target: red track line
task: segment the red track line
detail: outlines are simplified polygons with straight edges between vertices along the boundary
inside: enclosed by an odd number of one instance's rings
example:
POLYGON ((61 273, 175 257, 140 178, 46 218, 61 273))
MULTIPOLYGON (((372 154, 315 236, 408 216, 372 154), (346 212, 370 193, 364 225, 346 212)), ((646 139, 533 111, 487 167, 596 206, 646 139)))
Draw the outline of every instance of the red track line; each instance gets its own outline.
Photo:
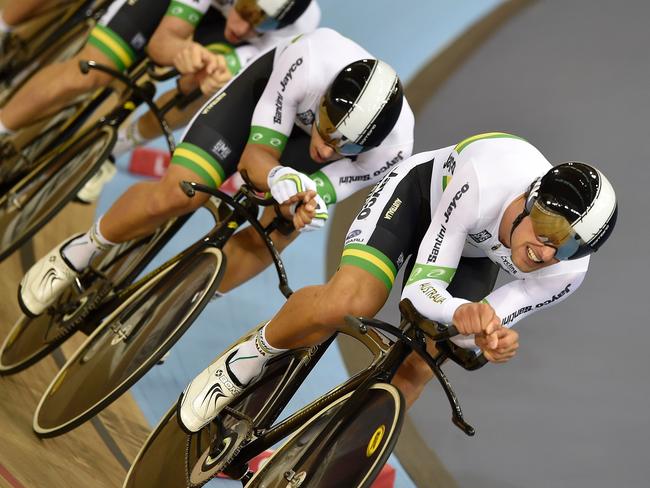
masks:
POLYGON ((8 481, 11 486, 15 488, 25 488, 1 463, 0 465, 0 476, 1 476, 8 481))

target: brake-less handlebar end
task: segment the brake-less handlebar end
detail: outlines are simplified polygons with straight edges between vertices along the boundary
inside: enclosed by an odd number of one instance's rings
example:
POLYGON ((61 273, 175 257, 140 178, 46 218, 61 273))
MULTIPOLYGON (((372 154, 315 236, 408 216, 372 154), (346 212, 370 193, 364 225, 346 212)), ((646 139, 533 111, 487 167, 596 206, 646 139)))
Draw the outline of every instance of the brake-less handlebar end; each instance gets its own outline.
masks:
POLYGON ((462 419, 458 417, 454 416, 452 416, 452 423, 455 425, 467 435, 471 437, 475 435, 475 431, 474 427, 473 427, 462 419))
POLYGON ((196 193, 196 191, 193 186, 191 182, 185 181, 181 181, 179 184, 183 192, 190 198, 194 197, 196 193))
POLYGON ((346 315, 344 318, 345 322, 352 327, 359 330, 362 334, 367 332, 367 327, 360 318, 350 315, 346 315))

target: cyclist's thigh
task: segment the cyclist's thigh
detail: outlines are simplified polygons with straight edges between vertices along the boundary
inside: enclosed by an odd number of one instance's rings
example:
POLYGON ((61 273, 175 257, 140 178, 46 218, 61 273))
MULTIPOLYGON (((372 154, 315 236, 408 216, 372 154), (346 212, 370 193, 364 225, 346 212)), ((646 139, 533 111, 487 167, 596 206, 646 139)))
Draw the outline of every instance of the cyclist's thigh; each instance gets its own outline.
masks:
POLYGON ((180 165, 197 173, 206 184, 217 187, 237 170, 237 165, 248 139, 253 112, 272 70, 274 51, 270 51, 259 58, 230 83, 212 97, 196 114, 172 157, 172 165, 180 165))
POLYGON ((387 176, 373 188, 357 216, 351 225, 345 240, 341 264, 361 267, 382 281, 389 290, 392 288, 397 272, 409 256, 416 253, 423 235, 429 225, 430 220, 429 199, 429 182, 431 178, 432 165, 427 163, 415 164, 405 164, 392 168, 387 176))
POLYGON ((169 5, 168 1, 152 0, 115 0, 111 5, 96 27, 91 32, 88 43, 93 45, 104 53, 118 69, 123 70, 128 68, 145 55, 145 47, 162 19, 169 5))

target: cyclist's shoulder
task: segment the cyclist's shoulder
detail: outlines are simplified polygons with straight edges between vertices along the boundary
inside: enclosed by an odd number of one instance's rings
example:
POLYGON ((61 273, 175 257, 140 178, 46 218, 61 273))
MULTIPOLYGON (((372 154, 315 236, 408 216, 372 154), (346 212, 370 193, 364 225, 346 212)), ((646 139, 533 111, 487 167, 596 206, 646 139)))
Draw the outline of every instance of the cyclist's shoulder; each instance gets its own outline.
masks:
POLYGON ((550 169, 552 165, 542 153, 532 144, 520 136, 503 132, 491 132, 476 135, 465 139, 455 146, 451 157, 460 168, 471 167, 475 171, 478 181, 487 184, 492 181, 497 185, 501 184, 505 190, 509 181, 519 187, 523 181, 526 187, 538 176, 542 175, 550 169))
POLYGON ((315 53, 323 53, 327 58, 334 59, 340 58, 345 59, 349 58, 350 53, 358 58, 365 57, 375 58, 371 54, 356 42, 333 29, 328 27, 318 27, 315 30, 295 36, 291 40, 287 45, 287 49, 292 46, 299 47, 306 46, 315 53), (361 52, 361 56, 357 55, 361 52))

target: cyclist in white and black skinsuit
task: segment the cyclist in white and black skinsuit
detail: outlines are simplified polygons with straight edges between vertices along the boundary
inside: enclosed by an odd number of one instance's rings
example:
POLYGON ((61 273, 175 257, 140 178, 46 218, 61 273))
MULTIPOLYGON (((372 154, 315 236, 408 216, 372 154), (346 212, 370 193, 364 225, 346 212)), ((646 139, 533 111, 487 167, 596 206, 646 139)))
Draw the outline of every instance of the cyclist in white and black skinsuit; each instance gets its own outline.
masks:
MULTIPOLYGON (((145 51, 157 63, 163 66, 175 66, 183 75, 179 85, 186 94, 199 85, 206 97, 212 94, 258 55, 283 40, 316 29, 320 20, 320 8, 315 0, 300 0, 290 3, 286 0, 268 0, 263 3, 268 8, 289 5, 281 20, 259 16, 257 0, 165 0, 115 0, 91 32, 86 45, 71 59, 44 67, 22 86, 0 111, 0 140, 32 123, 43 116, 56 113, 80 95, 109 84, 113 77, 96 69, 85 75, 79 71, 79 61, 89 59, 121 71, 126 70, 145 57, 145 51), (253 25, 252 17, 260 21, 260 25, 253 25)), ((116 158, 139 144, 162 135, 157 118, 149 112, 142 117, 121 128, 113 153, 116 158)), ((96 200, 103 186, 115 173, 115 166, 107 161, 95 177, 89 181, 78 195, 79 200, 88 203, 96 200)), ((203 102, 200 100, 182 110, 172 110, 165 117, 172 128, 183 127, 203 102)), ((172 98, 177 90, 171 90, 158 100, 159 106, 172 98)))
MULTIPOLYGON (((585 277, 591 253, 598 249, 614 228, 617 213, 616 198, 610 183, 599 171, 583 163, 565 163, 554 168, 534 146, 519 137, 503 133, 491 133, 474 136, 454 146, 415 155, 396 167, 372 190, 348 232, 339 270, 326 285, 306 287, 294 293, 276 316, 253 337, 225 352, 186 388, 179 412, 182 423, 190 432, 200 429, 257 377, 270 358, 289 349, 308 347, 324 342, 344 322, 344 315, 374 316, 385 303, 399 269, 410 257, 415 257, 404 274, 408 279, 402 293, 424 316, 443 323, 454 324, 465 337, 454 340, 460 347, 480 349, 490 361, 503 362, 514 356, 518 346, 518 335, 511 327, 522 318, 563 301, 578 289, 585 277), (493 291, 496 278, 497 264, 515 279, 493 291)), ((402 365, 393 381, 411 406, 433 374, 421 358, 413 353, 402 365)))
MULTIPOLYGON (((201 206, 208 198, 204 193, 189 199, 178 186, 182 180, 199 181, 216 188, 238 169, 244 169, 257 188, 270 191, 276 200, 290 205, 302 201, 292 218, 297 229, 316 229, 323 226, 327 218, 327 205, 346 198, 354 192, 377 181, 395 165, 410 155, 413 142, 414 116, 402 93, 401 84, 394 70, 351 40, 330 29, 319 29, 261 56, 207 103, 197 114, 174 153, 169 170, 161 182, 141 182, 128 189, 87 233, 68 239, 31 268, 21 283, 20 302, 25 312, 34 315, 41 314, 98 252, 118 243, 148 235, 172 217, 182 215, 201 206)), ((262 240, 249 227, 236 234, 223 248, 229 262, 238 264, 227 268, 219 292, 225 292, 257 274, 271 262, 262 240)), ((272 238, 280 250, 286 247, 299 233, 284 236, 274 231, 272 238)), ((268 223, 276 214, 269 208, 261 221, 268 223)))

